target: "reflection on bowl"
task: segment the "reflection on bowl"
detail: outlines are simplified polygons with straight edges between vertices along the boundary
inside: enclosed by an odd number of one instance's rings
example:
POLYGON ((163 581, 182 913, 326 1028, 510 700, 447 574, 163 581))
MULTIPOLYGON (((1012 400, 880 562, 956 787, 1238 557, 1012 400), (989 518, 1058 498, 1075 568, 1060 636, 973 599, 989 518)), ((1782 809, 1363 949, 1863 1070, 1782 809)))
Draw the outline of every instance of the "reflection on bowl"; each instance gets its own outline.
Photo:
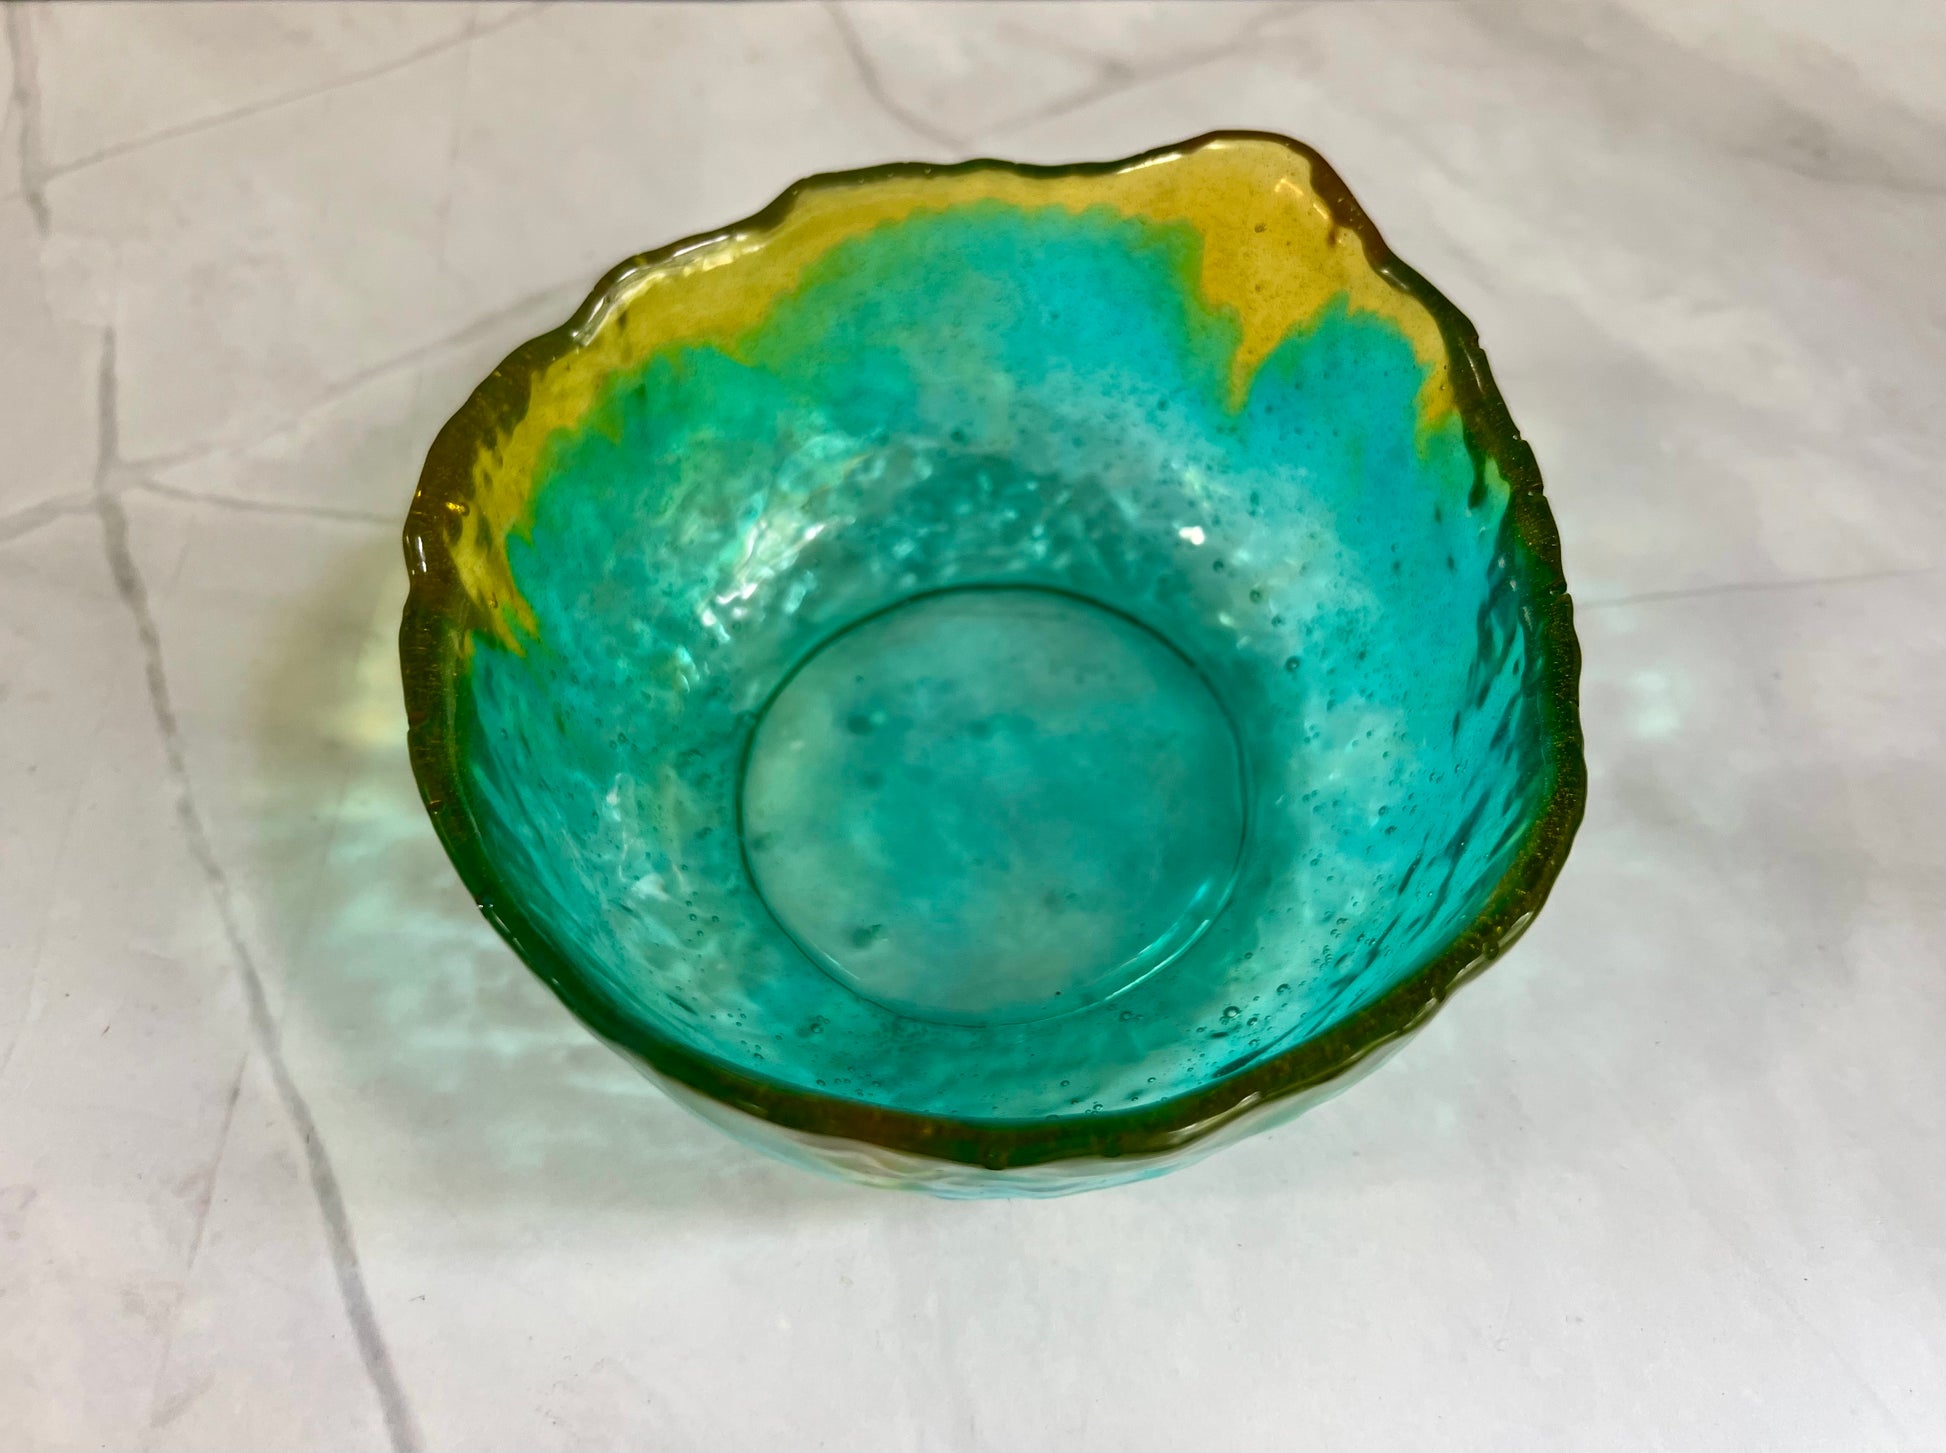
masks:
POLYGON ((575 1013, 694 1108, 775 1153, 870 1180, 955 1194, 1052 1193, 1151 1174, 1331 1093, 1414 1028, 1531 921, 1565 856, 1584 801, 1571 610, 1541 484, 1462 315, 1393 256, 1321 158, 1280 137, 1226 132, 1105 166, 902 165, 807 180, 747 222, 640 257, 611 272, 570 324, 519 349, 477 391, 434 444, 405 533, 412 588, 401 640, 415 771, 439 834, 488 917, 575 1013))

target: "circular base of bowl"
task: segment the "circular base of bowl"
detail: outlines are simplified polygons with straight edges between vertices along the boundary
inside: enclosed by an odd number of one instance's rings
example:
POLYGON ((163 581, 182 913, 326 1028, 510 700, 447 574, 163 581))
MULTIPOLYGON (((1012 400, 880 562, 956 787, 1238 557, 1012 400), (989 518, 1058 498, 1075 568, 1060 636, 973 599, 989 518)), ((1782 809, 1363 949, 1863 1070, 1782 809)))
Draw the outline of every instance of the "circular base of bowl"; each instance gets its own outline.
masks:
POLYGON ((1061 1015, 1116 994, 1184 952, 1222 909, 1233 883, 1245 830, 1243 763, 1232 723, 1206 680, 1177 648, 1129 616, 1074 595, 1038 587, 964 587, 912 597, 833 635, 794 668, 766 705, 749 742, 740 785, 739 828, 749 877, 775 919, 815 964, 864 997, 913 1018, 973 1024, 1021 1022, 1061 1015))

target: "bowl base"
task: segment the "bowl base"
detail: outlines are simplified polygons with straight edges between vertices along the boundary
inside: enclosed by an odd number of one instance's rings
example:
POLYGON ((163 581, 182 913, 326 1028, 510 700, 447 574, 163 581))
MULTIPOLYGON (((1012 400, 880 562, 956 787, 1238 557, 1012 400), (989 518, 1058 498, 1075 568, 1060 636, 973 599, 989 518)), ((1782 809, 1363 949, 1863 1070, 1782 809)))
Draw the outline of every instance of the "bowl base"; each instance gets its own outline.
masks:
POLYGON ((740 785, 739 823, 747 872, 777 922, 816 964, 864 997, 913 1018, 974 1024, 1018 1022, 1060 1015, 1115 994, 1181 954, 1225 906, 1242 848, 1245 824, 1243 763, 1230 719, 1202 674, 1167 641, 1129 616, 1078 596, 1038 587, 981 586, 926 593, 883 610, 827 639, 795 667, 769 700, 751 736, 740 785))

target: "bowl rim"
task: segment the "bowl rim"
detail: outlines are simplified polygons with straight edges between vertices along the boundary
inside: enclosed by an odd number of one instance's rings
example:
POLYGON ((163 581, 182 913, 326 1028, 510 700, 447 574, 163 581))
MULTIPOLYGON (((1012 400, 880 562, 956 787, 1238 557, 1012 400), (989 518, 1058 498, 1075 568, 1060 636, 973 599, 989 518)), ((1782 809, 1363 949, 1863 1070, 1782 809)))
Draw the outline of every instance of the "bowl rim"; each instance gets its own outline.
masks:
POLYGON ((609 270, 567 322, 519 346, 484 379, 438 433, 428 454, 402 533, 410 588, 400 628, 400 660, 413 776, 439 839, 486 919, 583 1024, 640 1065, 714 1100, 785 1129, 841 1138, 940 1161, 999 1170, 1066 1160, 1159 1156, 1179 1150, 1261 1106, 1327 1084, 1424 1025, 1457 988, 1479 974, 1523 933, 1548 896, 1584 814, 1587 779, 1578 709, 1580 655, 1556 528, 1536 462, 1500 397, 1473 325, 1453 303, 1393 253, 1335 170, 1311 146, 1274 132, 1218 130, 1114 161, 1035 165, 981 157, 955 163, 902 162, 806 176, 750 217, 629 258, 609 270), (1475 918, 1420 968, 1329 1029, 1217 1081, 1138 1108, 1042 1119, 966 1119, 900 1110, 803 1089, 740 1069, 622 1015, 592 990, 505 884, 476 826, 458 768, 455 692, 462 643, 479 622, 446 543, 451 523, 469 493, 478 448, 524 414, 535 377, 583 343, 617 290, 642 271, 703 243, 774 230, 806 193, 893 178, 929 179, 994 168, 1038 178, 1098 176, 1235 141, 1275 143, 1308 162, 1311 188, 1338 224, 1360 237, 1371 270, 1427 308, 1445 341, 1457 410, 1477 477, 1492 463, 1510 488, 1508 514, 1531 591, 1520 608, 1540 653, 1539 701, 1549 789, 1515 857, 1475 918))

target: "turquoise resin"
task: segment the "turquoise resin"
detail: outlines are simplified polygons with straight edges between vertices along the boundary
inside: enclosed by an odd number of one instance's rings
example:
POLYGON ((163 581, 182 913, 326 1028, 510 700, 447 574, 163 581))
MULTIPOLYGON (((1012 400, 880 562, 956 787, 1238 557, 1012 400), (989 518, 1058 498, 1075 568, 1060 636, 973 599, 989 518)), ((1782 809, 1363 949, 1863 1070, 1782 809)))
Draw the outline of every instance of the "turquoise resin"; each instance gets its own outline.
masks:
MULTIPOLYGON (((513 576, 536 621, 515 649, 479 632, 456 704, 463 786, 483 848, 536 932, 576 971, 583 1005, 758 1082, 956 1122, 1042 1122, 1162 1105, 1330 1031, 1426 963, 1481 913, 1550 790, 1526 556, 1510 525, 1508 493, 1485 485, 1455 415, 1417 424, 1424 367, 1391 323, 1338 305, 1276 347, 1238 402, 1229 392, 1236 323, 1193 289, 1197 234, 1100 210, 1024 210, 992 202, 918 214, 835 247, 737 348, 676 347, 611 380, 589 426, 553 436, 526 527, 507 546, 513 576), (1077 843, 1180 820, 1198 794, 1217 793, 1206 837, 1177 864, 1145 859, 1153 893, 1115 892, 1121 877, 1075 861, 1096 925, 1058 939, 1047 973, 1009 952, 969 950, 928 980, 925 944, 956 922, 1006 923, 1001 948, 1048 942, 1052 909, 1015 914, 950 862, 951 837, 915 831, 904 848, 910 923, 882 905, 894 875, 871 840, 858 850, 876 874, 833 874, 829 895, 861 894, 868 945, 846 942, 847 901, 807 928, 815 864, 799 860, 787 892, 746 863, 745 765, 778 688, 868 619, 994 585, 1085 602, 1167 653, 1123 663, 1129 680, 1149 670, 1166 700, 1128 706, 1128 728, 1190 741, 1183 781, 1075 835, 1077 843), (889 939, 903 966, 875 979, 857 953, 889 939), (1226 812, 1242 823, 1232 861, 1222 862, 1226 812), (1052 984, 1074 985, 1079 1008, 1051 1003, 1052 984), (1104 945, 1100 964, 1069 964, 1086 943, 1104 945), (1231 737, 1212 731, 1203 692, 1231 737)), ((876 811, 857 762, 825 750, 805 770, 841 776, 763 787, 795 829, 845 836, 876 811)), ((1105 758, 1093 788, 1108 799, 1130 788, 1116 745, 1044 732, 1051 764, 1026 763, 1085 819, 1086 751, 1105 758)), ((940 809, 973 811, 961 781, 940 809)), ((1049 871, 1056 844, 1040 840, 1032 863, 1049 871)))
POLYGON ((743 774, 742 837, 751 880, 781 926, 819 963, 854 990, 908 1016, 977 1025, 1044 1019, 1110 997, 1180 954, 1225 906, 1244 839, 1246 785, 1235 731, 1213 692, 1188 661, 1143 626, 1078 597, 1028 587, 966 587, 907 600, 838 635, 789 678, 758 721, 743 774))

